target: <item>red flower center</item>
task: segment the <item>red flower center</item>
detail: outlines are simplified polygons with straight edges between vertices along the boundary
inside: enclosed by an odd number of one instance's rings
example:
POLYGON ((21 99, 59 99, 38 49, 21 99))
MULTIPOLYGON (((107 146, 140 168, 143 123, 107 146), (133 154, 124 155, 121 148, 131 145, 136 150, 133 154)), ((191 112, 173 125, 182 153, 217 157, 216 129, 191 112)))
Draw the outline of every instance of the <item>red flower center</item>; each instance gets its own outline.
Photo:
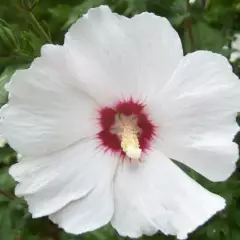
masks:
POLYGON ((150 149, 152 141, 156 135, 156 126, 152 122, 147 114, 145 105, 137 101, 130 99, 130 100, 118 102, 115 106, 111 107, 105 107, 100 109, 99 114, 99 123, 101 130, 98 134, 98 138, 101 142, 101 146, 104 147, 105 151, 110 151, 113 153, 119 153, 123 157, 129 156, 128 153, 132 148, 133 146, 141 152, 145 152, 150 149))

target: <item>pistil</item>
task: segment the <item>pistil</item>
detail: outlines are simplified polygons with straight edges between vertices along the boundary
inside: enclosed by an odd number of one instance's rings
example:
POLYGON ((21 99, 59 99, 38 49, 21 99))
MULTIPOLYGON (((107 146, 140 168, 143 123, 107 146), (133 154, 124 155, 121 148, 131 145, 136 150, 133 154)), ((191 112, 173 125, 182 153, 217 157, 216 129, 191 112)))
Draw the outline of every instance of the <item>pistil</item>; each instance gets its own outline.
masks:
POLYGON ((135 129, 130 125, 125 125, 123 128, 121 134, 120 132, 121 140, 121 145, 122 149, 126 154, 128 157, 133 159, 137 160, 140 158, 142 150, 140 148, 138 137, 138 133, 136 129, 135 129))
POLYGON ((126 116, 121 114, 116 116, 116 121, 113 130, 114 133, 118 135, 121 141, 121 147, 122 149, 126 154, 129 158, 137 160, 140 159, 142 151, 140 147, 139 140, 140 129, 137 125, 137 117, 135 116, 126 116))

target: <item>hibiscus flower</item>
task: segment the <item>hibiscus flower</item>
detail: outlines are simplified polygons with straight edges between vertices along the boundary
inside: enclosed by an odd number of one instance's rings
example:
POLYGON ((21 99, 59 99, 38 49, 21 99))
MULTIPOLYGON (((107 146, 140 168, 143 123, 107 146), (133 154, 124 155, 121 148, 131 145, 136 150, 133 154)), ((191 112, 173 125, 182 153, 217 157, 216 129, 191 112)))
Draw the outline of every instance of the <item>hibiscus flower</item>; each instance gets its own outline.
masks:
POLYGON ((106 5, 90 10, 70 28, 66 35, 63 46, 55 45, 42 46, 41 57, 35 59, 29 69, 16 71, 7 87, 10 94, 9 103, 2 108, 0 130, 9 143, 21 156, 18 162, 10 168, 10 173, 17 182, 16 195, 25 197, 33 218, 47 216, 67 232, 77 234, 91 231, 110 223, 120 235, 136 238, 144 234, 151 235, 160 230, 164 234, 176 235, 180 239, 185 239, 189 233, 225 207, 225 199, 203 188, 176 165, 173 159, 193 169, 211 181, 224 181, 233 173, 238 156, 237 145, 231 141, 238 130, 235 118, 239 109, 240 95, 239 80, 233 73, 230 65, 225 57, 208 51, 198 51, 184 56, 180 38, 167 19, 146 12, 129 18, 113 13, 106 5))

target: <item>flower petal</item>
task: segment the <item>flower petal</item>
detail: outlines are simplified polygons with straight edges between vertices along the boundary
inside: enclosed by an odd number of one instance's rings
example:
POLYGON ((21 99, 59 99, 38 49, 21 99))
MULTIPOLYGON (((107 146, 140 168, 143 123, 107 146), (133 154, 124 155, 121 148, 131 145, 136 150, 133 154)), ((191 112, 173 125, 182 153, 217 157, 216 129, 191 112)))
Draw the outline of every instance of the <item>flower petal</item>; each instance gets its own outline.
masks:
POLYGON ((90 191, 82 198, 71 202, 63 208, 49 217, 52 221, 67 232, 74 234, 80 234, 85 232, 92 231, 105 225, 110 221, 113 215, 114 210, 113 191, 113 186, 112 182, 118 162, 118 160, 106 155, 102 160, 99 156, 96 160, 96 166, 94 167, 94 171, 86 173, 88 179, 94 178, 95 182, 95 187, 90 191))
MULTIPOLYGON (((70 202, 67 206, 55 213, 50 215, 50 219, 56 224, 67 232, 74 234, 80 234, 86 232, 95 230, 109 223, 113 215, 114 210, 113 191, 112 180, 111 182, 113 176, 112 171, 106 171, 105 172, 106 176, 103 175, 99 180, 99 184, 87 195, 83 198, 75 201, 70 202)), ((114 159, 111 160, 114 161, 114 159)))
POLYGON ((205 51, 197 51, 197 52, 189 54, 182 60, 171 79, 162 91, 161 95, 155 94, 153 102, 158 102, 155 106, 155 111, 158 115, 160 130, 159 135, 161 139, 159 146, 164 153, 170 158, 177 160, 187 165, 212 181, 222 181, 227 179, 235 169, 235 163, 238 158, 238 152, 237 145, 232 141, 239 128, 236 122, 236 115, 239 110, 240 94, 240 81, 232 72, 231 67, 226 58, 220 55, 205 51))
POLYGON ((68 49, 71 59, 69 63, 78 77, 79 81, 83 88, 92 96, 97 96, 98 100, 103 104, 122 98, 137 97, 141 96, 145 97, 155 89, 155 84, 162 86, 169 80, 169 78, 183 56, 181 42, 177 33, 166 19, 150 13, 143 13, 130 19, 111 12, 108 6, 102 6, 97 8, 92 9, 72 26, 66 35, 64 47, 68 49))
POLYGON ((225 207, 225 203, 224 199, 210 192, 203 188, 186 174, 171 161, 158 151, 152 150, 144 162, 134 165, 126 162, 121 166, 119 166, 115 180, 115 210, 113 218, 111 222, 114 227, 118 231, 120 235, 135 238, 139 237, 143 234, 150 235, 154 234, 156 230, 160 230, 165 234, 176 235, 178 239, 186 239, 187 235, 201 225, 216 213, 225 207))
POLYGON ((4 147, 6 144, 7 143, 5 139, 1 134, 0 137, 0 148, 4 147))
MULTIPOLYGON (((82 141, 54 154, 39 158, 34 159, 30 158, 21 159, 19 163, 11 166, 10 171, 11 176, 19 183, 16 188, 15 193, 19 196, 24 196, 29 206, 29 210, 33 215, 33 217, 39 217, 51 214, 57 211, 72 201, 80 199, 83 203, 92 192, 96 192, 102 191, 102 184, 104 184, 107 189, 107 184, 109 184, 109 189, 117 164, 117 160, 97 149, 97 143, 93 140, 82 140, 82 141)), ((83 213, 79 212, 77 213, 81 215, 83 213)))
POLYGON ((9 103, 2 108, 1 113, 1 132, 15 150, 24 155, 38 156, 50 153, 63 148, 85 137, 93 136, 97 131, 97 124, 95 123, 96 115, 96 102, 85 93, 81 91, 77 91, 73 83, 76 82, 73 75, 66 66, 66 59, 63 47, 51 45, 45 45, 42 49, 42 56, 34 61, 30 68, 26 70, 20 70, 15 73, 10 84, 8 86, 10 97, 9 103))

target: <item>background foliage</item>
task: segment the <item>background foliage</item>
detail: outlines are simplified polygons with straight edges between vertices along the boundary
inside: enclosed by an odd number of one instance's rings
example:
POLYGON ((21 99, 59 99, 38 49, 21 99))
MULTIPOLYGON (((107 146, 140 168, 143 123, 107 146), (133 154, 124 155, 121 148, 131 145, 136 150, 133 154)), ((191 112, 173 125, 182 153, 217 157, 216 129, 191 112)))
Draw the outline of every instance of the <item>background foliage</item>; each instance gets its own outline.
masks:
MULTIPOLYGON (((169 19, 180 35, 186 53, 199 49, 205 49, 220 53, 229 58, 233 50, 231 44, 236 33, 240 32, 240 0, 197 0, 191 4, 186 0, 1 0, 0 5, 0 106, 7 102, 7 95, 3 87, 17 68, 27 68, 32 60, 39 55, 40 48, 43 44, 51 42, 55 44, 61 44, 65 33, 71 24, 91 7, 103 4, 107 4, 116 12, 129 16, 145 11, 153 12, 169 19)), ((79 236, 75 236, 65 233, 59 229, 46 218, 32 219, 24 200, 14 196, 14 189, 15 183, 8 174, 8 167, 16 161, 16 154, 7 144, 4 148, 0 148, 0 240, 75 240, 79 239, 90 240, 121 239, 112 228, 108 226, 97 231, 79 236)), ((240 180, 239 169, 226 183, 211 183, 192 171, 188 173, 208 189, 226 198, 228 203, 226 210, 216 216, 190 236, 189 240, 240 240, 240 180)), ((143 237, 142 239, 162 240, 167 239, 176 239, 159 234, 152 237, 143 237)), ((240 61, 238 60, 232 63, 235 72, 240 76, 240 61)), ((236 136, 235 141, 240 142, 240 137, 236 136)))

